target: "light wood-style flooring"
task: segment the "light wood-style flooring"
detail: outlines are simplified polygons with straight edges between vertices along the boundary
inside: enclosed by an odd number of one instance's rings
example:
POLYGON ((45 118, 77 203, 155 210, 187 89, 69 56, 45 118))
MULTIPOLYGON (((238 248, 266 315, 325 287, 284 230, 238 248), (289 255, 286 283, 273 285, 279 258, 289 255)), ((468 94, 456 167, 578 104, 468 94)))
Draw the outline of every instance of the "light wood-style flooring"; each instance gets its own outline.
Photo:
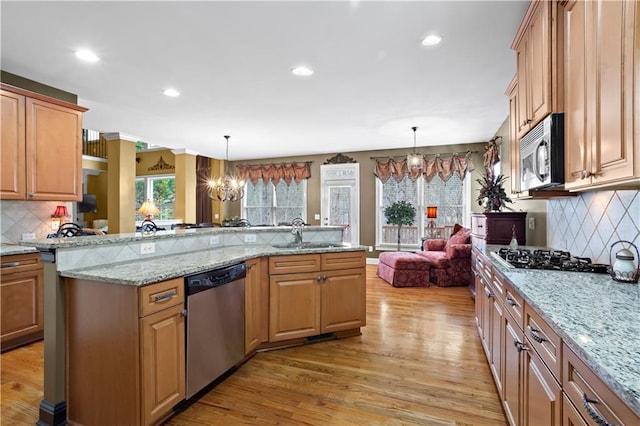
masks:
MULTIPOLYGON (((367 326, 363 327, 361 336, 259 353, 206 395, 170 420, 169 425, 472 425, 504 425, 506 421, 475 327, 473 302, 467 288, 394 288, 375 276, 375 266, 369 265, 367 269, 367 326)), ((1 355, 1 424, 33 424, 37 421, 39 404, 42 397, 42 343, 40 342, 1 355)))

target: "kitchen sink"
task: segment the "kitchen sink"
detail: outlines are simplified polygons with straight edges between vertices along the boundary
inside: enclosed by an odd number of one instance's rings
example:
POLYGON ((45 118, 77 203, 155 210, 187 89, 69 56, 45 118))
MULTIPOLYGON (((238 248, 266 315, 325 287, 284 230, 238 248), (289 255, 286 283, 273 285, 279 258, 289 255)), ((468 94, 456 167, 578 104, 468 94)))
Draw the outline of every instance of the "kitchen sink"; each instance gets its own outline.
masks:
POLYGON ((272 246, 279 249, 288 249, 292 250, 301 249, 317 249, 330 248, 343 247, 343 245, 338 243, 322 242, 307 242, 297 243, 291 242, 293 243, 277 244, 273 244, 272 246))

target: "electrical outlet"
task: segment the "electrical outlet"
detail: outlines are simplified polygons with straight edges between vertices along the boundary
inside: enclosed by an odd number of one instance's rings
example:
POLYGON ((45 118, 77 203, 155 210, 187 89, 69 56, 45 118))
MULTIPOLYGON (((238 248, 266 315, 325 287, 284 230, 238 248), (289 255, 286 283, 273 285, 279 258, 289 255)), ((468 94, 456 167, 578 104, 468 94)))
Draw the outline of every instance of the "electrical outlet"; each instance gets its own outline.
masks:
POLYGON ((315 214, 314 217, 315 220, 320 220, 320 214, 315 214))
POLYGON ((368 246, 368 250, 369 252, 373 252, 373 246, 368 246))
POLYGON ((254 243, 257 241, 257 237, 256 234, 245 234, 244 239, 245 243, 254 243))
POLYGON ((155 253, 155 243, 151 242, 147 243, 142 243, 140 246, 140 254, 148 254, 155 253))
POLYGON ((535 217, 532 217, 528 218, 528 228, 531 230, 535 229, 535 217))
POLYGON ((211 245, 218 245, 219 243, 219 236, 217 235, 213 236, 210 236, 209 243, 211 245))
POLYGON ((50 222, 50 229, 53 231, 57 231, 59 229, 60 223, 59 221, 55 220, 50 222))
POLYGON ((214 219, 219 219, 219 214, 217 213, 214 214, 214 219))
POLYGON ((36 238, 35 233, 22 233, 21 238, 22 236, 22 240, 32 240, 36 238))

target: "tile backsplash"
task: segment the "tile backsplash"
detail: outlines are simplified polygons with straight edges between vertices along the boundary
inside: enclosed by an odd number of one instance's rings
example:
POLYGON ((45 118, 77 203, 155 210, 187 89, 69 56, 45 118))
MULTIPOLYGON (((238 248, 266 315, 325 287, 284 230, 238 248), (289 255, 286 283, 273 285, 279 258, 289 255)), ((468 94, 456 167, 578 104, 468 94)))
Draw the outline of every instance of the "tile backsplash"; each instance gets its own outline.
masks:
MULTIPOLYGON (((634 190, 623 190, 619 191, 604 191, 583 193, 575 197, 548 200, 547 209, 547 245, 552 248, 570 251, 573 255, 591 258, 593 262, 598 263, 610 264, 610 257, 611 245, 618 240, 624 240, 632 242, 640 249, 640 191, 634 190)), ((622 249, 622 245, 617 245, 615 251, 622 249)))
POLYGON ((1 233, 0 242, 4 244, 17 244, 22 238, 22 233, 34 233, 36 238, 44 238, 49 234, 53 232, 50 227, 51 217, 57 205, 66 205, 69 212, 71 212, 73 203, 68 203, 52 201, 14 201, 4 200, 0 202, 0 221, 1 233))

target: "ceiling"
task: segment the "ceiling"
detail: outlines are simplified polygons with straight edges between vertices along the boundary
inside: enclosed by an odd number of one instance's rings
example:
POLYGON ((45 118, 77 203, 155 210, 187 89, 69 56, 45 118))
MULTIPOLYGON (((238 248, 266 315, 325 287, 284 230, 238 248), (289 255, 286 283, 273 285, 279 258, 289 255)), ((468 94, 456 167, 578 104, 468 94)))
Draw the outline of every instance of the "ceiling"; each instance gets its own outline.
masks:
POLYGON ((491 139, 508 115, 508 102, 504 92, 515 72, 515 54, 509 47, 528 5, 528 1, 417 1, 235 2, 196 1, 132 2, 16 2, 1 1, 1 69, 78 95, 78 103, 90 109, 84 116, 84 128, 115 133, 156 145, 189 151, 217 158, 226 158, 224 135, 230 135, 228 159, 238 160, 413 147, 412 126, 418 126, 417 146, 482 142, 491 139), (94 63, 78 61, 73 52, 81 48, 91 49, 101 60, 94 63), (421 46, 420 40, 432 31, 442 36, 442 43, 434 47, 421 46), (312 77, 296 77, 289 70, 302 63, 316 71, 312 77), (181 96, 172 98, 162 93, 168 86, 180 90, 181 96))

